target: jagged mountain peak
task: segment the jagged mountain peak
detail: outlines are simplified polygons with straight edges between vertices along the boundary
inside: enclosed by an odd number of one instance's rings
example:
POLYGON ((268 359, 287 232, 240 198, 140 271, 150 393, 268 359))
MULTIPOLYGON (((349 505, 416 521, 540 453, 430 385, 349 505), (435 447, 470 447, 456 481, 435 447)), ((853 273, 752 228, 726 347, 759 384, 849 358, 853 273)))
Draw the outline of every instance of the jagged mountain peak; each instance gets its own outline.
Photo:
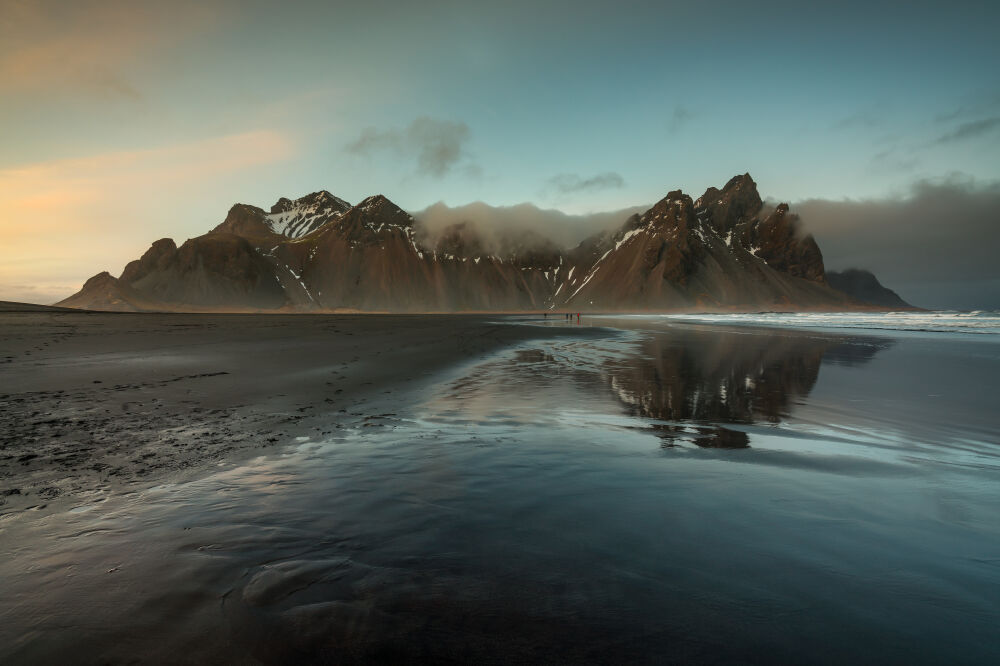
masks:
POLYGON ((118 281, 107 271, 103 271, 88 279, 84 284, 82 289, 84 291, 103 285, 114 284, 118 281))
POLYGON ((414 218, 382 194, 376 194, 368 197, 352 208, 349 213, 357 213, 371 222, 401 226, 412 227, 414 218))
POLYGON ((261 216, 266 214, 262 208, 250 204, 246 204, 237 202, 232 205, 227 214, 227 219, 228 219, 237 215, 243 215, 255 217, 261 216))
POLYGON ((328 190, 320 190, 304 196, 299 199, 299 201, 335 202, 334 203, 339 202, 349 207, 349 204, 342 199, 333 195, 328 190))
POLYGON ((756 193, 757 187, 755 182, 749 173, 743 173, 745 174, 735 176, 730 179, 723 188, 723 192, 730 192, 745 189, 751 189, 756 193))
POLYGON ((351 207, 349 203, 325 190, 320 190, 290 201, 287 197, 281 197, 270 209, 271 214, 279 214, 288 212, 294 209, 307 209, 313 213, 321 210, 332 209, 341 214, 351 207))
POLYGON ((140 279, 152 271, 162 267, 165 261, 177 251, 177 247, 172 238, 163 238, 154 242, 146 252, 137 260, 130 262, 124 269, 120 277, 124 282, 129 283, 140 279))
POLYGON ((281 197, 270 209, 270 214, 276 214, 286 212, 295 206, 295 203, 291 200, 285 197, 281 197))
POLYGON ((266 222, 266 211, 256 206, 236 202, 229 210, 225 219, 209 233, 214 234, 228 233, 248 237, 271 236, 274 232, 266 222))
POLYGON ((653 206, 646 214, 663 211, 672 208, 677 208, 678 210, 691 209, 695 206, 689 195, 685 194, 681 189, 671 191, 662 199, 653 206))
POLYGON ((264 222, 273 233, 294 239, 300 238, 311 233, 342 216, 350 207, 349 203, 325 190, 321 190, 302 196, 294 201, 282 196, 271 208, 271 213, 265 216, 264 222))
POLYGON ((282 196, 271 208, 269 213, 263 209, 249 204, 237 203, 231 207, 225 220, 210 233, 230 233, 251 238, 269 237, 275 235, 293 239, 298 239, 337 219, 350 208, 350 204, 324 190, 320 190, 294 200, 282 196))
POLYGON ((414 218, 383 195, 377 194, 366 198, 342 214, 336 222, 325 229, 323 233, 328 237, 335 236, 345 240, 354 245, 381 245, 385 235, 402 235, 411 246, 415 241, 414 218))
POLYGON ((403 211, 397 205, 381 193, 367 197, 355 207, 368 212, 377 212, 388 211, 392 212, 399 211, 403 211))
POLYGON ((713 201, 720 203, 719 199, 730 199, 738 194, 751 199, 756 195, 759 199, 759 194, 757 190, 757 185, 749 173, 741 174, 733 177, 720 189, 713 186, 709 187, 702 196, 695 201, 696 208, 710 205, 713 201))
POLYGON ((738 225, 748 222, 758 215, 764 203, 760 196, 756 184, 748 173, 732 177, 721 190, 711 186, 695 203, 699 219, 711 225, 720 235, 727 235, 738 225))
MULTIPOLYGON (((640 224, 649 228, 674 228, 683 223, 689 222, 694 210, 694 203, 689 195, 680 190, 673 190, 640 216, 640 224)), ((630 226, 627 221, 625 226, 618 233, 627 233, 626 227, 630 226)))

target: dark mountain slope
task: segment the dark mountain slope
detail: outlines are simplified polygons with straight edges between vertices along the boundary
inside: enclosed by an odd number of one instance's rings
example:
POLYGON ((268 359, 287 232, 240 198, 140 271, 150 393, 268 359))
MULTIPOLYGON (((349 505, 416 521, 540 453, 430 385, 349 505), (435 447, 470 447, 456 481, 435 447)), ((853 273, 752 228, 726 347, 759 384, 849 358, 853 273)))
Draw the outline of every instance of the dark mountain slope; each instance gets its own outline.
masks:
POLYGON ((838 309, 850 306, 850 299, 826 286, 821 253, 812 237, 800 233, 797 216, 788 215, 785 203, 765 217, 761 216, 763 204, 749 174, 732 179, 722 190, 711 188, 696 201, 676 190, 641 215, 632 217, 614 234, 600 234, 586 241, 570 253, 569 270, 563 283, 567 307, 604 309, 611 302, 619 309, 652 310, 700 307, 824 307, 838 309))

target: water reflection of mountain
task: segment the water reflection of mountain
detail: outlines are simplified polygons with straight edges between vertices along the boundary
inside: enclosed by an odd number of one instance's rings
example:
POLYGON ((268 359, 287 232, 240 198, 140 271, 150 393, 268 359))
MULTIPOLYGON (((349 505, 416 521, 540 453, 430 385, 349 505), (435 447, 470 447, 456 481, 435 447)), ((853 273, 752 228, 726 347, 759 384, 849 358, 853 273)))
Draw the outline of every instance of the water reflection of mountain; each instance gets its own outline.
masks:
POLYGON ((778 423, 789 414, 798 400, 808 395, 814 386, 824 362, 851 365, 864 364, 893 342, 879 339, 780 334, 766 335, 698 329, 678 329, 667 333, 648 337, 641 345, 642 355, 608 364, 608 381, 630 414, 666 422, 652 426, 667 446, 686 441, 703 447, 742 448, 750 446, 747 434, 739 429, 727 428, 724 424, 778 423))

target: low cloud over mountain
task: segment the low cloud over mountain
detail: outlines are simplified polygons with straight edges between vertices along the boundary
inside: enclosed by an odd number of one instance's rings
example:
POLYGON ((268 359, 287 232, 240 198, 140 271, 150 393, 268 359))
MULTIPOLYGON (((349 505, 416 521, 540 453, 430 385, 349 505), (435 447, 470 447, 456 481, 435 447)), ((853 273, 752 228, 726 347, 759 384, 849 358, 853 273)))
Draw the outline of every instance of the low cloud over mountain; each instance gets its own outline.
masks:
POLYGON ((468 223, 475 227, 487 242, 494 242, 499 237, 510 233, 531 232, 541 234, 563 248, 570 248, 594 233, 616 228, 628 217, 644 210, 649 206, 637 206, 618 210, 576 215, 570 215, 558 210, 540 208, 532 203, 524 203, 512 206, 492 206, 480 201, 452 208, 440 202, 413 214, 425 234, 432 240, 448 227, 455 224, 468 223))
POLYGON ((1000 282, 997 278, 995 251, 1000 243, 1000 182, 981 184, 965 178, 955 177, 942 182, 922 181, 915 183, 905 196, 884 199, 835 201, 815 199, 798 202, 795 206, 809 231, 815 235, 823 250, 826 263, 832 270, 859 267, 871 268, 906 299, 916 305, 935 308, 1000 309, 1000 282))
MULTIPOLYGON (((910 302, 929 308, 1000 309, 1000 281, 996 277, 994 248, 1000 245, 1000 182, 982 184, 957 176, 942 181, 916 181, 904 195, 879 199, 847 200, 808 199, 794 204, 806 231, 814 234, 823 249, 825 262, 832 269, 869 268, 910 302)), ((571 247, 596 231, 613 229, 631 214, 645 210, 646 206, 572 216, 528 202, 513 206, 492 206, 480 201, 452 208, 440 202, 414 214, 432 238, 450 225, 467 222, 478 228, 488 240, 508 232, 539 231, 561 247, 571 247)))

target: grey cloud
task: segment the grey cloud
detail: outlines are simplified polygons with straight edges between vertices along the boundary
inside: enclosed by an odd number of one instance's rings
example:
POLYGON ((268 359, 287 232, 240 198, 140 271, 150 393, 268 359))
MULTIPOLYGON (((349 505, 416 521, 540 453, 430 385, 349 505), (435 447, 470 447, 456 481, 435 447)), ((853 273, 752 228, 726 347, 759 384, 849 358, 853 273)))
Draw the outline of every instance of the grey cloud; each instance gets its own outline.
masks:
POLYGON ((841 119, 833 124, 832 128, 836 130, 842 130, 858 128, 873 128, 880 127, 883 123, 881 118, 871 111, 862 111, 841 119))
POLYGON ((489 243, 505 233, 533 232, 551 240, 557 245, 566 248, 573 246, 594 233, 621 225, 630 215, 646 210, 648 206, 635 207, 618 210, 579 215, 570 215, 554 209, 542 209, 531 203, 524 203, 512 206, 492 206, 482 202, 475 202, 461 206, 451 207, 440 202, 413 214, 425 235, 433 238, 450 225, 466 222, 476 227, 489 243))
POLYGON ((675 133, 678 131, 692 119, 694 118, 695 114, 689 109, 681 105, 676 105, 668 122, 668 128, 671 133, 675 133))
POLYGON ((934 142, 938 144, 964 140, 981 136, 1000 128, 1000 116, 992 117, 963 123, 959 125, 953 130, 944 134, 937 138, 934 142))
POLYGON ((853 267, 870 269, 888 286, 916 305, 933 308, 1000 309, 1000 292, 996 289, 1000 276, 994 249, 1000 245, 1000 182, 981 185, 967 179, 952 178, 944 181, 922 181, 915 183, 905 196, 870 200, 807 200, 793 204, 793 210, 800 215, 807 230, 815 235, 829 269, 836 270, 853 267))
POLYGON ((596 191, 623 187, 625 183, 623 177, 615 172, 607 172, 584 178, 577 174, 559 174, 546 181, 549 188, 561 194, 577 193, 587 191, 596 191))
POLYGON ((1000 108, 1000 88, 989 90, 984 90, 968 98, 960 105, 950 111, 935 115, 933 119, 935 123, 945 124, 973 116, 982 116, 991 114, 1000 108))
MULTIPOLYGON (((390 152, 407 159, 415 160, 417 173, 440 178, 445 175, 467 158, 463 147, 470 135, 469 127, 465 123, 441 120, 424 116, 415 119, 407 128, 382 130, 370 127, 363 130, 359 138, 345 146, 349 152, 360 155, 370 155, 380 152, 390 152)), ((466 165, 466 170, 478 170, 477 166, 471 163, 466 165)))

